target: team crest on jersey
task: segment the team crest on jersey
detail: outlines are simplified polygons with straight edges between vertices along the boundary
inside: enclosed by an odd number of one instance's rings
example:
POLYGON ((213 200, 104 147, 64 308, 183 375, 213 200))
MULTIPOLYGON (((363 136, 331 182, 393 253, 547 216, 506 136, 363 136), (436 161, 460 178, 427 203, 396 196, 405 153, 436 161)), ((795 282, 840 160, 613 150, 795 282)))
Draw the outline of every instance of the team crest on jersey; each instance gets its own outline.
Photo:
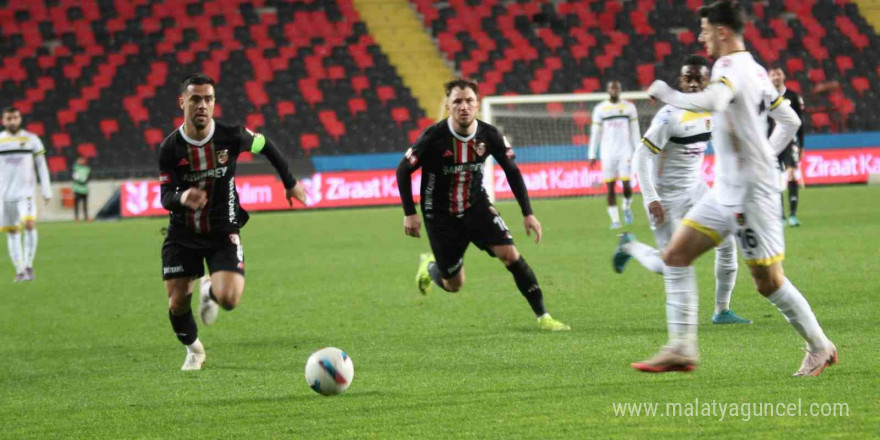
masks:
POLYGON ((744 213, 736 213, 735 216, 736 221, 739 226, 744 226, 746 221, 744 213))
POLYGON ((229 157, 228 152, 228 150, 219 150, 217 153, 217 162, 221 165, 225 165, 228 161, 229 157))
POLYGON ((485 154, 486 150, 486 145, 484 142, 480 142, 476 145, 475 149, 475 153, 476 152, 478 156, 482 156, 485 154))
POLYGON ((711 120, 707 118, 705 121, 706 129, 707 130, 711 130, 711 120))

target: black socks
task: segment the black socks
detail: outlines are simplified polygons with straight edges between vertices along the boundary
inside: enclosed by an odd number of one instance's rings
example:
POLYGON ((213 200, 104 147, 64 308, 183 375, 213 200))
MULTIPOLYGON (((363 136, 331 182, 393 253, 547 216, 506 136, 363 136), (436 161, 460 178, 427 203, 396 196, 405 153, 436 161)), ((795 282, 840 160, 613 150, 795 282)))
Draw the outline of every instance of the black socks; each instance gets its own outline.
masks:
POLYGON ((191 310, 188 311, 182 315, 176 316, 169 310, 169 316, 173 330, 182 344, 189 345, 196 341, 197 337, 197 326, 191 310))
POLYGON ((428 271, 430 276, 434 283, 442 289, 447 290, 443 283, 443 278, 440 270, 436 263, 432 261, 428 263, 428 271))
POLYGON ((798 201, 799 185, 797 181, 789 181, 788 184, 789 210, 789 216, 796 216, 798 201))
POLYGON ((546 313, 543 301, 543 296, 534 272, 521 256, 517 261, 507 266, 507 270, 513 275, 516 284, 521 293, 526 299, 536 315, 540 317, 546 313))

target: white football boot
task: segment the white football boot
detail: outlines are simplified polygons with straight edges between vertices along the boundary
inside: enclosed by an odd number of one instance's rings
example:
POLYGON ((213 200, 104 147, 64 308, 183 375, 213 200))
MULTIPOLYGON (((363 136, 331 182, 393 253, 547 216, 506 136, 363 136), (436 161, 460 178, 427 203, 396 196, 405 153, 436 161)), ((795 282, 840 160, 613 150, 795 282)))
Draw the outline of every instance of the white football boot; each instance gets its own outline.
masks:
POLYGON ((200 319, 205 326, 210 326, 215 322, 218 316, 219 306, 215 301, 211 299, 209 293, 211 285, 211 281, 210 276, 206 275, 200 279, 200 308, 199 306, 200 319))
POLYGON ((206 358, 205 350, 201 342, 197 339, 193 344, 186 346, 187 354, 185 361, 181 368, 184 371, 195 371, 200 370, 206 358))

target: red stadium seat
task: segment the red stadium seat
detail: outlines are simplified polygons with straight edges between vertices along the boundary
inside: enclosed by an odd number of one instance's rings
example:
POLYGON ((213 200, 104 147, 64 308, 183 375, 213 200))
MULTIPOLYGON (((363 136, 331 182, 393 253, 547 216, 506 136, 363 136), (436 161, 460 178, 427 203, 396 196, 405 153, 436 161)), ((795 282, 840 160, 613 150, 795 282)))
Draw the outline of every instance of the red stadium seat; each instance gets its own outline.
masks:
POLYGON ((277 111, 279 118, 284 119, 288 116, 296 114, 295 104, 291 101, 279 101, 277 104, 277 111))
POLYGON ((69 134, 65 133, 56 133, 51 136, 51 141, 53 146, 55 150, 58 150, 72 146, 71 145, 71 140, 69 134))
POLYGON ((312 133, 303 133, 300 138, 300 147, 305 151, 306 155, 310 155, 312 150, 319 147, 319 138, 316 134, 312 133))
POLYGON ((819 113, 813 113, 811 116, 811 126, 819 130, 831 128, 831 122, 830 118, 827 113, 821 112, 819 113))
POLYGON ((572 136, 572 144, 575 145, 589 145, 589 135, 583 134, 577 134, 572 136))
POLYGON ((154 128, 150 128, 144 131, 144 138, 147 144, 151 150, 155 149, 161 143, 164 138, 165 134, 161 130, 154 128))
POLYGON ((853 69, 854 65, 852 59, 848 56, 844 55, 840 55, 835 58, 836 63, 839 71, 841 75, 845 75, 848 70, 853 69))
POLYGON ((403 122, 410 120, 411 116, 408 108, 404 107, 397 107, 391 110, 392 121, 393 119, 396 123, 399 128, 403 122))
POLYGON ((349 111, 352 116, 356 115, 359 113, 367 110, 367 105, 366 101, 362 98, 356 97, 358 98, 351 98, 348 102, 349 111))
POLYGON ((251 113, 246 116, 246 121, 244 125, 253 131, 258 131, 265 126, 265 120, 263 115, 258 113, 251 113))
POLYGON ((869 80, 865 77, 857 77, 852 79, 852 83, 853 87, 859 94, 861 97, 864 93, 864 92, 870 89, 870 84, 869 80))
POLYGON ((655 73, 654 64, 643 64, 638 66, 637 67, 637 75, 640 87, 646 88, 653 82, 656 77, 655 73))
POLYGON ((88 158, 89 159, 94 158, 97 154, 96 146, 92 143, 84 143, 77 146, 77 154, 82 157, 88 158))
POLYGON ((389 86, 380 86, 377 90, 377 95, 381 102, 385 104, 390 100, 396 98, 396 93, 393 87, 389 86))
POLYGON ((118 123, 116 119, 105 119, 100 122, 100 129, 106 139, 109 140, 111 136, 119 131, 118 123))
POLYGON ((63 156, 50 156, 47 160, 48 167, 51 174, 57 174, 68 170, 67 159, 63 156))
POLYGON ((45 130, 43 122, 31 122, 26 125, 26 129, 40 137, 45 136, 45 130))

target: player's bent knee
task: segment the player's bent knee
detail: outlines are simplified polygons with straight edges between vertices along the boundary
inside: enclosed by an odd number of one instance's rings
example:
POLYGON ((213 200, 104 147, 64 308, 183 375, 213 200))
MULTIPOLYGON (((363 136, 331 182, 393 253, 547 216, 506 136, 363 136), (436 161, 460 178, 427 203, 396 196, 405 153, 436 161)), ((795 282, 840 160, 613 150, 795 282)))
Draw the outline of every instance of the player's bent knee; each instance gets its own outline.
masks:
POLYGON ((760 294, 766 297, 779 290, 785 282, 784 274, 780 266, 776 265, 768 266, 750 266, 750 271, 756 287, 760 294))
POLYGON ((687 267, 692 263, 692 259, 684 252, 678 249, 674 248, 668 248, 663 252, 662 257, 665 265, 672 267, 687 267))

